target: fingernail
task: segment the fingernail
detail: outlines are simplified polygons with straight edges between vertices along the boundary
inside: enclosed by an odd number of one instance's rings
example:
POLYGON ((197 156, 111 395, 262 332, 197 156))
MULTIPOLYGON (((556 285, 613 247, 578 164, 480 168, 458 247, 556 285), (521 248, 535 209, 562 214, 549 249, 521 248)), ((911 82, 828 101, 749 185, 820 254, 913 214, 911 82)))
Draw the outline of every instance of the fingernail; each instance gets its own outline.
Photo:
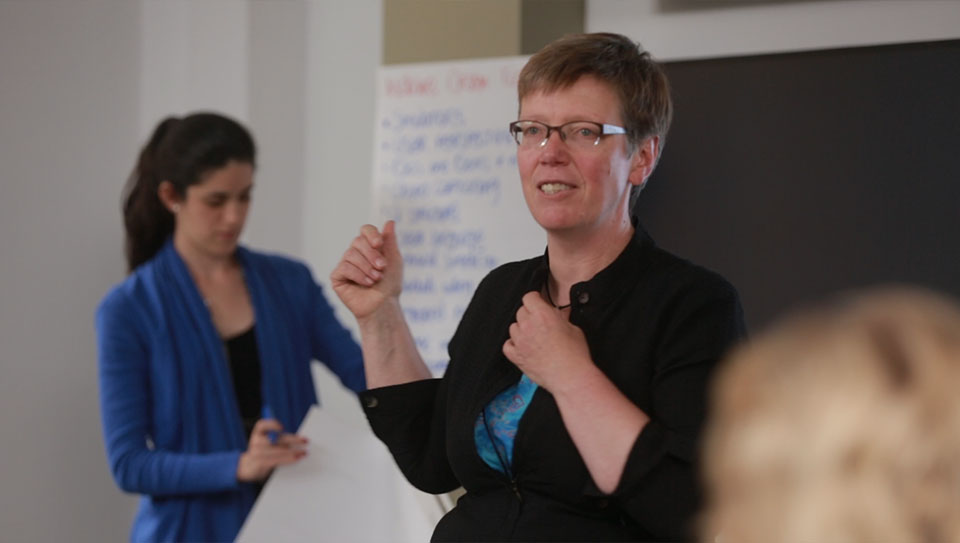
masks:
POLYGON ((384 259, 380 258, 378 258, 375 263, 375 265, 379 267, 383 267, 386 265, 386 261, 384 259))

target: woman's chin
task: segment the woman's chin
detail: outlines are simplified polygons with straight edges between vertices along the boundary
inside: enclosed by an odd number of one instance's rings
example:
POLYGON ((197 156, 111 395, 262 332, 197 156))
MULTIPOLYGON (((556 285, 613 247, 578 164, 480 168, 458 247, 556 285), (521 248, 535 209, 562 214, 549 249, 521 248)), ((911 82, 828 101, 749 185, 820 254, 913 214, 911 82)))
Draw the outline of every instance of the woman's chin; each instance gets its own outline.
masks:
POLYGON ((549 234, 561 234, 575 230, 577 225, 573 220, 565 219, 545 219, 543 220, 537 220, 538 224, 549 234))
POLYGON ((238 241, 235 239, 230 240, 224 239, 218 239, 208 245, 207 250, 210 254, 219 257, 231 257, 235 252, 238 246, 238 241))

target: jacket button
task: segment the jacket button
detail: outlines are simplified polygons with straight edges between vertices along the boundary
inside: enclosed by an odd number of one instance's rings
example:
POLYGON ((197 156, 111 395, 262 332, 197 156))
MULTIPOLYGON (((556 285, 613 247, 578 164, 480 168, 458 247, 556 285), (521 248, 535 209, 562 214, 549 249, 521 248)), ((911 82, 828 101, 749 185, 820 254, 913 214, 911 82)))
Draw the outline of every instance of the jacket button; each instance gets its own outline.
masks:
POLYGON ((377 407, 379 402, 377 398, 372 396, 368 396, 364 401, 367 408, 373 408, 377 407))
POLYGON ((578 301, 581 305, 583 304, 587 304, 589 301, 590 297, 588 292, 583 292, 579 294, 578 301))
POLYGON ((606 499, 602 499, 598 501, 597 500, 596 505, 598 509, 605 509, 609 506, 609 501, 606 499))

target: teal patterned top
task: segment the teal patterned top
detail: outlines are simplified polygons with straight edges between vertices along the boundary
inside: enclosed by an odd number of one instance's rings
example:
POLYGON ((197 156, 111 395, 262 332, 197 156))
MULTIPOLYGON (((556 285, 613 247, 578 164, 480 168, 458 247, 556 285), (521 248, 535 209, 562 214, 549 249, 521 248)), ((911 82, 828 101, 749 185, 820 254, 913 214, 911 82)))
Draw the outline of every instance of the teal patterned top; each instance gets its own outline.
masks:
POLYGON ((503 473, 509 475, 513 460, 513 446, 518 425, 538 386, 524 373, 518 382, 498 394, 483 410, 476 420, 474 434, 477 451, 486 464, 503 473))

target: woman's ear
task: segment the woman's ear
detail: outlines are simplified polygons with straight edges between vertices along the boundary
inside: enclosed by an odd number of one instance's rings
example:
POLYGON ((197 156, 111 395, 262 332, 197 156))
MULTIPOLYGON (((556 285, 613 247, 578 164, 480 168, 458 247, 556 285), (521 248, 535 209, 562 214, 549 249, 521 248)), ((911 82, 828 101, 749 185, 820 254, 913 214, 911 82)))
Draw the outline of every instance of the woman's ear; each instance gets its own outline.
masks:
POLYGON ((170 181, 162 181, 158 188, 158 197, 165 208, 172 213, 175 214, 181 209, 182 199, 177 193, 176 189, 170 181))
POLYGON ((629 177, 629 181, 632 185, 639 186, 643 186, 647 179, 652 173, 659 157, 659 144, 660 140, 659 136, 652 136, 641 143, 634 152, 632 159, 631 169, 629 177))

